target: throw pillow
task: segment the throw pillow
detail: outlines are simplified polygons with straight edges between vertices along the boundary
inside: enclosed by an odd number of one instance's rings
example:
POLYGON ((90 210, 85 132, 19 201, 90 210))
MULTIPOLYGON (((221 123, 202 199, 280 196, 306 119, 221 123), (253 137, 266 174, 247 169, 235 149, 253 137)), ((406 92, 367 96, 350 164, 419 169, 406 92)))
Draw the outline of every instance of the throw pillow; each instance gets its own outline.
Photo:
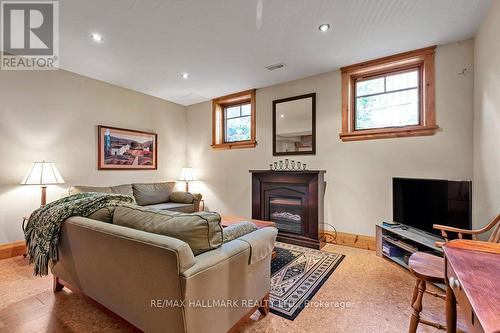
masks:
POLYGON ((203 212, 192 214, 155 210, 137 206, 121 206, 116 207, 113 218, 113 223, 119 225, 144 231, 163 235, 179 239, 187 243, 195 255, 220 247, 222 244, 222 228, 220 224, 220 214, 208 212, 203 212))
POLYGON ((247 221, 244 221, 239 223, 228 226, 224 228, 223 229, 223 243, 229 242, 242 236, 257 230, 258 229, 255 224, 252 223, 247 221))
POLYGON ((172 193, 175 186, 175 182, 166 182, 162 183, 158 183, 136 184, 132 184, 133 194, 136 200, 137 204, 141 206, 150 205, 167 202, 171 193, 172 193))
POLYGON ((108 207, 102 208, 93 213, 86 217, 88 218, 108 223, 113 223, 113 217, 114 211, 116 207, 112 206, 114 207, 108 207))
POLYGON ((182 192, 178 191, 176 192, 172 192, 169 197, 169 201, 171 202, 180 203, 190 204, 193 203, 194 199, 194 195, 188 192, 182 192))

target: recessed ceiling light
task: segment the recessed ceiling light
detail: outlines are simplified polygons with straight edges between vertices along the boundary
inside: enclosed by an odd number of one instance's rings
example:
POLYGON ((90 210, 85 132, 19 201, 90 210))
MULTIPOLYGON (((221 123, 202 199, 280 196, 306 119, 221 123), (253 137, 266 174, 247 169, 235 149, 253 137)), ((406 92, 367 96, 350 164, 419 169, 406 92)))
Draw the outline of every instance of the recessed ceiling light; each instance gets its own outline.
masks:
POLYGON ((183 79, 188 79, 189 78, 189 74, 187 73, 182 73, 181 76, 183 79))
POLYGON ((93 41, 98 42, 102 42, 103 40, 103 38, 101 34, 97 33, 92 33, 90 36, 93 41))
POLYGON ((284 118, 284 114, 281 114, 280 117, 283 118, 284 118))
POLYGON ((321 32, 325 32, 329 30, 330 29, 330 25, 328 24, 321 24, 318 28, 321 32))

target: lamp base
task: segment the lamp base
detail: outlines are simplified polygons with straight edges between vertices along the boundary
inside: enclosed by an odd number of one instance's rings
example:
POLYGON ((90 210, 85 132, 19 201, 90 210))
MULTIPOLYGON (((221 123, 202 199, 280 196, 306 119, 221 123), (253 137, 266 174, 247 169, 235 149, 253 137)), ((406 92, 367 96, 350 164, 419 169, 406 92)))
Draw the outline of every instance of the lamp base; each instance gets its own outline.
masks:
POLYGON ((41 186, 41 207, 44 207, 46 204, 46 191, 47 187, 45 186, 41 186))
POLYGON ((189 192, 189 183, 187 180, 185 183, 185 192, 189 192))

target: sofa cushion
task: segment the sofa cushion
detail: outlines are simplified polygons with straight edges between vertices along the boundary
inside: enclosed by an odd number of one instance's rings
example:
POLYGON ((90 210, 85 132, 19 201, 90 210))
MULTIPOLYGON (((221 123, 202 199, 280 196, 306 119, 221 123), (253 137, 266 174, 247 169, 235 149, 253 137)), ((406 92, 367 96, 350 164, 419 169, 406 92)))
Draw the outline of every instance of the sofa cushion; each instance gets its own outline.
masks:
POLYGON ((121 194, 133 196, 132 185, 130 184, 123 184, 125 185, 112 186, 108 187, 86 186, 82 186, 78 185, 70 188, 69 193, 70 195, 78 193, 89 192, 107 193, 112 194, 121 194))
POLYGON ((194 200, 194 195, 188 192, 187 192, 175 191, 177 192, 172 192, 169 197, 169 201, 177 203, 192 204, 194 200))
POLYGON ((109 223, 113 223, 113 217, 114 211, 116 207, 104 207, 89 215, 87 218, 104 222, 109 223))
POLYGON ((137 204, 141 206, 150 205, 167 202, 171 193, 172 193, 175 186, 175 182, 165 182, 161 183, 154 183, 136 184, 132 184, 133 194, 136 200, 137 204))
POLYGON ((168 211, 159 211, 137 206, 120 206, 115 209, 113 223, 119 225, 157 234, 159 234, 180 239, 188 244, 195 255, 220 247, 222 243, 222 228, 220 224, 220 215, 216 213, 206 212, 201 212, 194 214, 187 214, 168 211))
POLYGON ((168 203, 163 203, 143 206, 143 207, 148 208, 160 210, 168 210, 187 213, 191 213, 195 212, 195 205, 193 204, 189 204, 173 202, 166 202, 168 203))

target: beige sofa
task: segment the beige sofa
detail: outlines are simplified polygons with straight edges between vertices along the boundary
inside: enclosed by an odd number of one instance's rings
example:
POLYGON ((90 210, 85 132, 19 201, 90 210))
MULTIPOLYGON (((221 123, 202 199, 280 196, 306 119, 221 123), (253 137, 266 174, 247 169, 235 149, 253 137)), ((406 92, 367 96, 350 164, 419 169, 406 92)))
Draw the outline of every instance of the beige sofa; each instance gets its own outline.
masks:
MULTIPOLYGON (((71 217, 62 224, 59 248, 59 260, 51 269, 54 276, 54 291, 59 291, 64 286, 83 293, 144 332, 190 332, 219 333, 233 329, 242 318, 251 313, 258 301, 265 299, 270 289, 270 263, 277 230, 271 227, 260 229, 223 244, 219 247, 195 256, 188 243, 175 238, 81 217, 71 217)), ((196 216, 209 213, 180 214, 180 216, 192 215, 196 216)))
POLYGON ((189 213, 200 211, 200 203, 202 198, 201 194, 193 194, 189 192, 174 191, 176 182, 159 182, 157 183, 146 183, 126 184, 115 186, 102 187, 77 185, 69 188, 69 195, 84 192, 98 192, 105 193, 126 194, 134 197, 138 205, 141 206, 161 210, 168 210, 189 213))

